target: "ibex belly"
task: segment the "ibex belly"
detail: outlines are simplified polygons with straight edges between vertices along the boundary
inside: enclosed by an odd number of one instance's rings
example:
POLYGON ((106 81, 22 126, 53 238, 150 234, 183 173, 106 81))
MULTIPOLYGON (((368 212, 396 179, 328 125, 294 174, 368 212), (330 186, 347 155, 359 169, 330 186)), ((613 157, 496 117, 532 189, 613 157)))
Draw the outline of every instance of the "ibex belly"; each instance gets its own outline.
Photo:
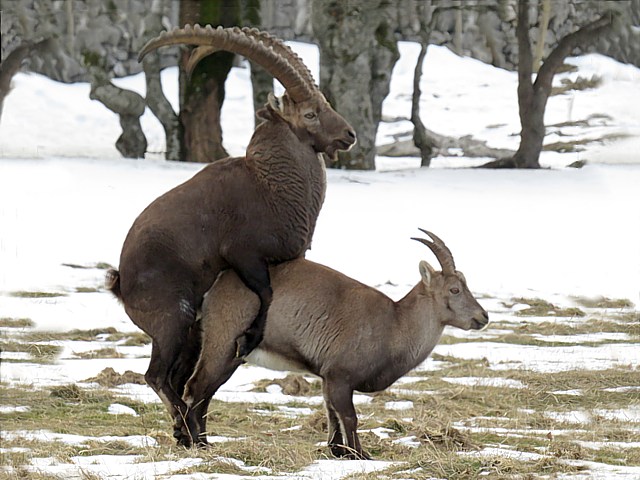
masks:
POLYGON ((259 366, 273 370, 282 371, 288 371, 300 373, 310 373, 306 367, 300 363, 274 352, 258 347, 249 354, 246 358, 247 362, 254 365, 259 366))

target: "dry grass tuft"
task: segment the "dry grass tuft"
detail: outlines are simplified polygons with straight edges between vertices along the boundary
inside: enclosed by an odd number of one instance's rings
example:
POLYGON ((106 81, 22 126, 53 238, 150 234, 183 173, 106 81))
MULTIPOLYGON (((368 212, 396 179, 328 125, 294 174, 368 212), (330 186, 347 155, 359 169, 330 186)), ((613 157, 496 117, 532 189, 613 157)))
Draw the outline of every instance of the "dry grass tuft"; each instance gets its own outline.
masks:
POLYGON ((122 358, 125 356, 119 352, 114 348, 109 347, 96 350, 86 351, 87 352, 74 353, 75 356, 82 359, 87 359, 110 358, 122 358))
POLYGON ((92 377, 82 381, 88 383, 97 383, 104 387, 110 388, 125 384, 139 384, 143 385, 147 383, 144 378, 144 375, 134 372, 128 370, 122 374, 117 373, 113 368, 107 367, 99 373, 96 377, 92 377))
POLYGON ((28 318, 14 318, 4 317, 0 319, 0 327, 11 328, 31 328, 35 326, 35 322, 28 318))
POLYGON ((602 83, 602 77, 594 75, 590 78, 579 76, 575 81, 567 78, 561 79, 561 86, 552 88, 551 96, 563 94, 568 92, 598 88, 602 83))
POLYGON ((602 296, 600 297, 591 298, 585 297, 574 297, 575 301, 584 307, 589 308, 612 309, 634 308, 634 303, 627 299, 612 299, 602 296))
POLYGON ((538 298, 520 298, 512 298, 513 302, 529 305, 529 308, 521 310, 515 313, 518 316, 543 316, 566 317, 584 317, 586 314, 578 308, 573 307, 567 308, 561 308, 556 306, 545 300, 538 298))
POLYGON ((73 384, 70 384, 58 387, 55 387, 50 390, 50 395, 53 397, 65 399, 76 400, 82 400, 84 397, 84 393, 77 385, 73 384))
POLYGON ((67 293, 57 292, 52 292, 30 291, 15 291, 9 293, 10 296, 20 298, 51 298, 67 296, 67 293))

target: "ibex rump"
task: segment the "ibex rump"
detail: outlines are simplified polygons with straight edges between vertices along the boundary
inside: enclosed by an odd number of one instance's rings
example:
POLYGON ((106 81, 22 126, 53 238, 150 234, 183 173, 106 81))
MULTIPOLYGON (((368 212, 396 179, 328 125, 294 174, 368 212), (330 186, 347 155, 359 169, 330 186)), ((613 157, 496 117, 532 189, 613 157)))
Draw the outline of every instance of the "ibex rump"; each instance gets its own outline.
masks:
MULTIPOLYGON (((321 377, 329 427, 328 445, 335 456, 353 458, 369 458, 362 448, 357 433, 357 419, 352 397, 354 391, 371 392, 383 390, 426 359, 437 343, 445 326, 450 325, 467 330, 483 328, 488 322, 488 315, 471 294, 462 273, 457 271, 450 251, 440 239, 432 233, 422 230, 434 240, 415 238, 432 250, 442 267, 442 272, 437 272, 425 261, 419 262, 421 280, 401 301, 395 302, 382 293, 329 268, 301 258, 271 267, 271 278, 274 291, 263 342, 247 357, 247 361, 272 369, 308 372, 321 377)), ((187 383, 184 399, 189 407, 186 422, 193 442, 206 445, 206 414, 211 398, 241 364, 232 347, 233 339, 249 325, 259 306, 257 296, 247 289, 232 271, 222 273, 206 296, 203 306, 203 348, 194 373, 187 383)))

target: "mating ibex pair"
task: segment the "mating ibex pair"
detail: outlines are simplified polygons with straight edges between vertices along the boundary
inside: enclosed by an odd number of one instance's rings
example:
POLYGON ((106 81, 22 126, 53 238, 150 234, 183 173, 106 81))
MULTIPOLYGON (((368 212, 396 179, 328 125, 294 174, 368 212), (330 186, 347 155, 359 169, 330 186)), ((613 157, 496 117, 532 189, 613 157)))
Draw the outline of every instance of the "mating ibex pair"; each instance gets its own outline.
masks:
POLYGON ((286 92, 280 99, 270 96, 267 105, 256 114, 264 120, 255 130, 244 157, 220 160, 204 168, 192 178, 152 202, 135 220, 125 240, 118 270, 109 270, 106 284, 122 302, 131 320, 152 338, 151 360, 145 379, 164 402, 176 422, 174 434, 181 444, 192 443, 181 432, 182 418, 188 410, 182 398, 185 383, 191 375, 200 351, 200 333, 196 318, 205 294, 221 271, 231 268, 248 289, 257 295, 260 305, 254 317, 228 346, 240 357, 244 357, 260 343, 272 294, 268 266, 299 257, 309 248, 326 189, 325 169, 321 153, 334 157, 339 150, 348 150, 356 141, 355 133, 347 121, 334 111, 316 86, 310 73, 298 56, 280 40, 253 29, 188 27, 160 35, 146 44, 139 58, 162 45, 198 44, 188 68, 204 55, 217 50, 225 50, 242 55, 263 67, 283 84, 286 92))
MULTIPOLYGON (((426 359, 437 343, 446 324, 466 330, 483 328, 488 322, 488 315, 471 294, 462 273, 456 270, 452 254, 442 241, 432 233, 421 230, 432 239, 414 238, 432 249, 443 270, 438 272, 423 260, 419 265, 421 280, 402 300, 395 302, 376 289, 366 286, 334 270, 301 258, 270 267, 274 297, 269 310, 263 342, 246 358, 249 362, 272 369, 308 372, 321 378, 329 429, 328 445, 335 456, 351 458, 369 458, 362 448, 357 433, 357 418, 352 399, 353 391, 372 392, 383 390, 426 359)), ((259 299, 245 287, 234 272, 228 271, 221 274, 205 298, 202 319, 203 345, 201 355, 193 375, 186 385, 184 399, 190 408, 185 422, 194 443, 206 444, 206 414, 212 396, 244 361, 236 357, 232 341, 250 325, 259 307, 259 299)))

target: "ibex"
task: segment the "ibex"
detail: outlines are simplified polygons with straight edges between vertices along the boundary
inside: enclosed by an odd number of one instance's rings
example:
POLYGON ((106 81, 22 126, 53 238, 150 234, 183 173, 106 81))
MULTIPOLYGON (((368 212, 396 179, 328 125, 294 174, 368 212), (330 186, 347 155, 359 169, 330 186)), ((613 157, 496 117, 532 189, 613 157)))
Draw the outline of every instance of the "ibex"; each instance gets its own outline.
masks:
MULTIPOLYGON (((328 444, 334 456, 352 458, 370 458, 361 446, 357 433, 357 418, 352 399, 353 391, 372 392, 383 390, 425 360, 438 342, 446 324, 466 330, 483 328, 488 322, 488 315, 469 291, 463 274, 456 270, 451 252, 436 235, 420 229, 432 239, 414 238, 431 249, 443 269, 440 273, 423 260, 419 265, 421 280, 402 300, 395 302, 382 293, 327 267, 301 258, 271 267, 271 279, 274 292, 263 341, 245 360, 271 369, 307 372, 321 377, 329 428, 328 444)), ((189 407, 186 422, 193 443, 206 445, 206 414, 212 396, 244 361, 235 356, 232 340, 248 326, 259 307, 258 297, 245 287, 234 272, 228 271, 221 274, 205 297, 202 322, 203 347, 193 375, 186 384, 184 400, 189 407)))
POLYGON ((185 383, 193 371, 200 349, 199 327, 195 322, 204 295, 221 271, 232 268, 244 284, 259 297, 260 306, 254 317, 230 344, 240 358, 246 356, 262 339, 266 316, 272 297, 268 265, 300 257, 309 246, 326 190, 325 168, 320 153, 335 156, 338 150, 347 150, 357 141, 353 129, 329 104, 314 83, 311 75, 300 59, 283 43, 265 33, 244 28, 203 28, 197 25, 162 34, 145 45, 140 54, 140 59, 152 50, 165 45, 194 44, 237 53, 259 64, 281 82, 287 92, 279 99, 271 96, 266 106, 256 114, 265 121, 255 129, 244 157, 220 160, 204 168, 192 178, 156 199, 135 220, 124 242, 118 270, 109 270, 106 280, 107 287, 119 298, 132 321, 152 338, 152 355, 145 379, 163 401, 176 422, 174 434, 180 444, 190 440, 181 438, 180 421, 187 408, 181 399, 185 383))

